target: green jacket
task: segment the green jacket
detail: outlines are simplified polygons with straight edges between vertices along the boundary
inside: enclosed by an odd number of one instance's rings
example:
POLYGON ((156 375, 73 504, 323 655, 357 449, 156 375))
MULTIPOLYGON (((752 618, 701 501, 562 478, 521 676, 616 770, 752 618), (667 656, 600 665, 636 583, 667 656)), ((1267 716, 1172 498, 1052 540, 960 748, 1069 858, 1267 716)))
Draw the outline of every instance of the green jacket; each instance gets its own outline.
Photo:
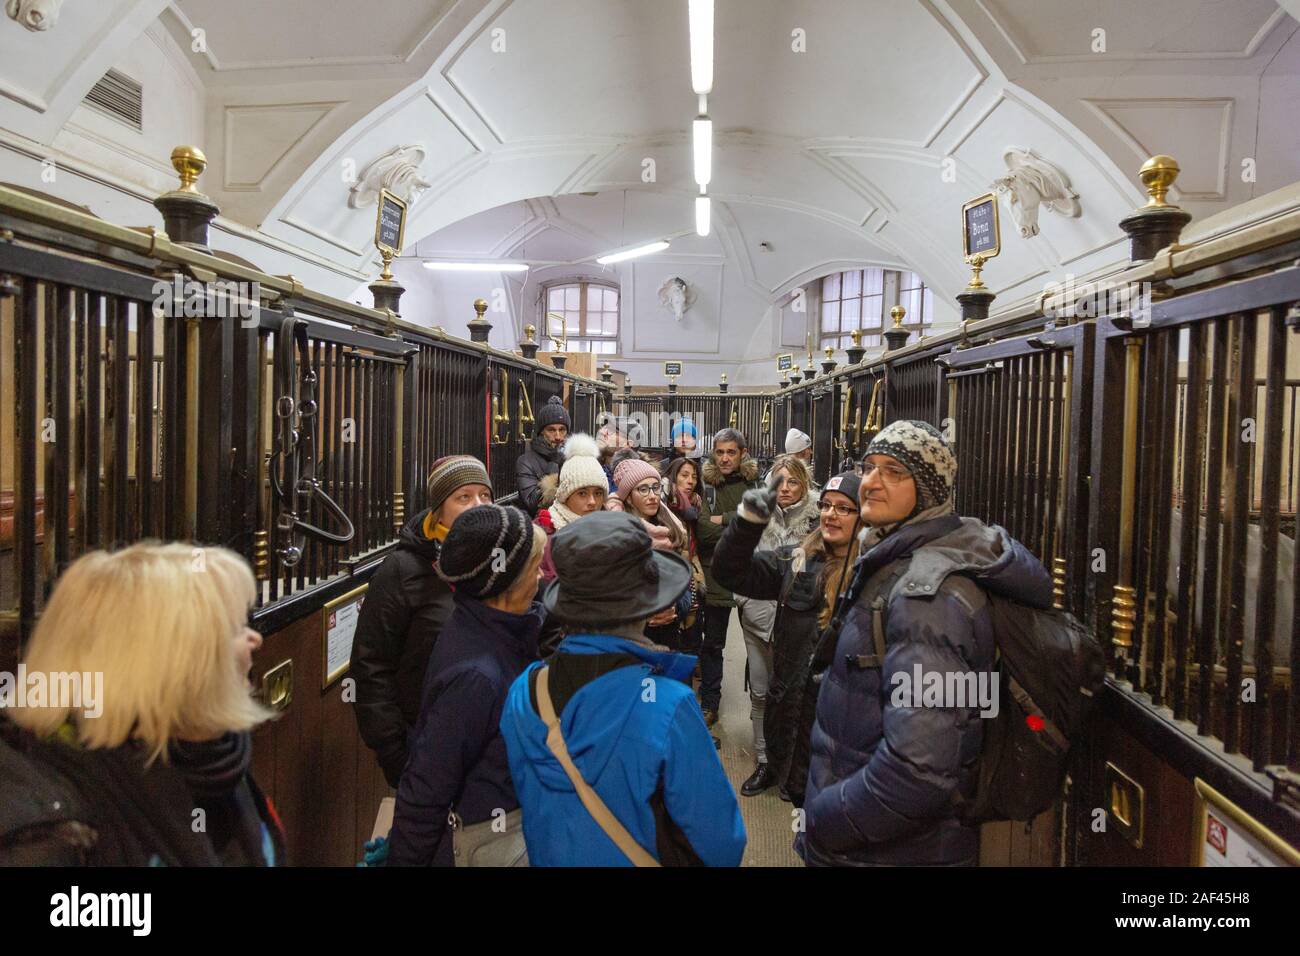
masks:
POLYGON ((732 593, 715 582, 711 570, 713 552, 726 526, 734 517, 745 491, 760 486, 757 461, 745 454, 736 472, 724 477, 712 459, 705 462, 702 469, 705 486, 701 495, 703 501, 697 526, 699 553, 707 584, 706 606, 735 607, 732 593), (715 515, 721 516, 722 522, 718 525, 710 519, 715 515))

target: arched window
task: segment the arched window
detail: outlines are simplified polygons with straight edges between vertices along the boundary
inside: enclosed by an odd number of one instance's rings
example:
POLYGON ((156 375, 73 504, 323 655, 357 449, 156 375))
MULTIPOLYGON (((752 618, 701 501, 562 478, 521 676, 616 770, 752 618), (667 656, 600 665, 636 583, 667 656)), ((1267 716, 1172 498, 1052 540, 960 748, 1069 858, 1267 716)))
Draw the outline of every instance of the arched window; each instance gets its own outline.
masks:
POLYGON ((863 331, 862 345, 865 349, 883 345, 883 330, 892 324, 888 311, 895 305, 902 305, 906 311, 903 325, 918 336, 928 333, 933 324, 933 293, 915 272, 869 268, 830 274, 821 280, 819 347, 848 348, 851 344, 850 333, 857 328, 863 331))
POLYGON ((544 349, 551 350, 550 334, 559 334, 559 319, 547 316, 551 313, 564 315, 564 330, 568 337, 568 351, 584 351, 599 354, 617 354, 618 343, 619 290, 615 287, 594 282, 580 281, 559 283, 545 287, 543 298, 545 309, 538 331, 548 340, 543 342, 544 349))

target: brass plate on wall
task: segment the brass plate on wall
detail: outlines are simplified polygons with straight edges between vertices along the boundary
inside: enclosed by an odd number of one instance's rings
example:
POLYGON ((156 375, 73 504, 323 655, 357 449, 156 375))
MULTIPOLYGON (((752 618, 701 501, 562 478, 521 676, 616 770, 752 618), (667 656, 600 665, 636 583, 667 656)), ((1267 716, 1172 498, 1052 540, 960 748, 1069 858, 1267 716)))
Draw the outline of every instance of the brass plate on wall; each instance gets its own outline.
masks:
POLYGON ((276 711, 286 711, 292 701, 293 693, 293 662, 291 657, 266 672, 261 677, 258 695, 264 705, 276 711))
POLYGON ((1116 832, 1137 849, 1143 848, 1145 804, 1144 788, 1112 763, 1107 762, 1105 766, 1105 790, 1108 813, 1116 832))

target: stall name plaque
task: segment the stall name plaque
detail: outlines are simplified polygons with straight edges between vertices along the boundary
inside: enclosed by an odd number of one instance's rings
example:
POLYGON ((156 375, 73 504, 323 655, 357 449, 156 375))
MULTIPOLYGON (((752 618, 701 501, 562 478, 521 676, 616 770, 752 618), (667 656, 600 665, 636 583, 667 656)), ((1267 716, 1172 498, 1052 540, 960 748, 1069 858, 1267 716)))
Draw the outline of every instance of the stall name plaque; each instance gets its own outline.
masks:
POLYGON ((392 259, 398 256, 403 248, 406 223, 407 204, 396 196, 386 190, 381 190, 378 203, 375 244, 383 257, 385 266, 383 279, 391 279, 390 263, 392 259))
POLYGON ((323 609, 323 672, 322 689, 326 688, 346 672, 349 667, 354 637, 368 586, 368 583, 326 604, 323 609))
POLYGON ((968 260, 977 255, 986 260, 997 256, 1000 252, 1000 232, 996 197, 992 194, 987 194, 964 204, 963 209, 963 256, 968 260))
POLYGON ((793 354, 790 353, 777 356, 778 366, 778 371, 788 371, 792 369, 793 365, 793 354))
POLYGON ((683 363, 680 361, 664 362, 664 377, 681 376, 683 363))

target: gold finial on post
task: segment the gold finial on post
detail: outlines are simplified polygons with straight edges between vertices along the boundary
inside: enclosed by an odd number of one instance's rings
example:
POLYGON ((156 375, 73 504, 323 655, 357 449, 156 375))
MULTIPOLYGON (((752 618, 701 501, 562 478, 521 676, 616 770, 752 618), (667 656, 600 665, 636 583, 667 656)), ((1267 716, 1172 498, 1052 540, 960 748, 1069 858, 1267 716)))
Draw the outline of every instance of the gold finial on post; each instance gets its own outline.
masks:
POLYGON ((1180 167, 1173 157, 1161 154, 1149 158, 1142 166, 1139 172, 1141 181, 1148 191, 1149 199, 1144 208, 1165 207, 1170 205, 1166 200, 1166 194, 1180 173, 1180 167))
POLYGON ((530 342, 535 341, 536 327, 530 324, 525 326, 525 339, 530 342))
POLYGON ((906 314, 906 309, 900 305, 896 305, 890 309, 890 315, 893 320, 893 328, 901 328, 906 314))
POLYGON ((981 274, 982 268, 987 259, 979 253, 968 258, 967 262, 971 266, 972 272, 971 278, 966 288, 969 290, 982 290, 986 287, 981 278, 981 274))
POLYGON ((204 153, 199 148, 194 146, 182 145, 175 148, 171 155, 171 162, 180 177, 181 183, 180 192, 196 194, 200 194, 196 186, 198 180, 206 168, 208 162, 204 153))
POLYGON ((824 351, 826 356, 827 360, 833 359, 834 353, 834 346, 827 346, 824 351))
POLYGON ((863 334, 862 330, 858 329, 855 329, 850 332, 850 337, 855 348, 861 348, 861 341, 863 334))
POLYGON ((474 301, 473 306, 476 314, 475 318, 467 323, 472 342, 487 343, 492 326, 484 317, 489 305, 485 299, 479 298, 474 301))
POLYGON ((479 298, 474 301, 473 306, 474 309, 478 318, 482 319, 488 308, 488 303, 485 299, 479 298))

